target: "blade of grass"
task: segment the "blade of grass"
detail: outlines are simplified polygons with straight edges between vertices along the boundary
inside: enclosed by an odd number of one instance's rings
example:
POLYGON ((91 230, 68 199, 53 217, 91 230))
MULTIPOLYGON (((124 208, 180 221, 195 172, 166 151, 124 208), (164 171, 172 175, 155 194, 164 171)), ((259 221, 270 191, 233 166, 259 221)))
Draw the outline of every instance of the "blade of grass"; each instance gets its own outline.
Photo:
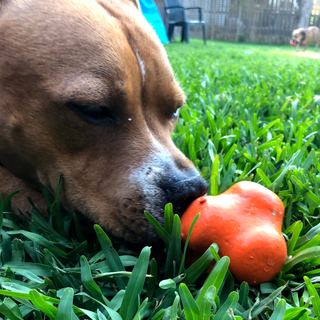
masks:
POLYGON ((316 289, 307 276, 305 276, 303 277, 310 295, 311 296, 313 296, 312 301, 313 309, 317 318, 320 319, 320 300, 319 295, 316 289))
POLYGON ((157 277, 158 269, 156 260, 153 258, 150 263, 150 273, 152 276, 153 277, 148 280, 148 296, 149 300, 151 300, 154 293, 157 281, 157 277))
POLYGON ((178 318, 178 306, 180 302, 180 298, 177 294, 172 305, 171 313, 170 316, 170 320, 177 320, 178 318))
POLYGON ((303 196, 306 201, 313 207, 316 208, 320 207, 320 199, 307 187, 305 187, 303 183, 295 176, 291 176, 291 179, 295 184, 303 196))
POLYGON ((239 298, 239 296, 237 292, 231 292, 228 297, 224 304, 221 307, 216 314, 215 317, 216 320, 229 320, 230 318, 228 314, 228 310, 232 309, 233 310, 236 306, 238 302, 239 298))
POLYGON ((74 290, 71 288, 66 288, 60 300, 61 300, 58 306, 56 317, 56 319, 63 320, 68 320, 77 318, 73 312, 73 307, 72 309, 73 302, 74 290))
POLYGON ((263 310, 267 308, 267 306, 277 299, 277 298, 282 292, 286 287, 287 285, 286 283, 285 285, 280 287, 277 289, 267 297, 256 304, 251 308, 243 313, 241 316, 244 318, 247 318, 251 313, 252 318, 253 318, 259 315, 263 310))
POLYGON ((201 257, 195 262, 185 271, 186 275, 184 282, 187 284, 191 284, 195 282, 201 275, 204 272, 209 269, 210 264, 213 260, 213 256, 211 251, 209 247, 201 257))
POLYGON ((139 296, 143 287, 145 280, 149 261, 150 253, 150 247, 146 247, 142 249, 137 262, 133 269, 131 277, 130 277, 126 291, 120 308, 119 313, 124 320, 131 320, 138 309, 139 296))
POLYGON ((270 320, 283 320, 286 310, 286 303, 285 299, 280 299, 277 304, 275 309, 272 314, 272 317, 271 315, 270 320))
POLYGON ((203 297, 200 307, 199 315, 199 319, 204 320, 210 320, 211 318, 211 314, 212 304, 214 303, 214 299, 216 295, 216 289, 214 286, 210 286, 203 297))
POLYGON ((219 169, 219 155, 216 155, 212 164, 211 177, 210 188, 210 192, 209 194, 214 196, 218 194, 218 187, 219 169))
POLYGON ((158 311, 151 319, 152 320, 159 320, 164 319, 165 312, 166 311, 162 309, 158 311))
POLYGON ((55 320, 56 318, 57 308, 52 305, 44 300, 42 296, 35 290, 31 290, 29 293, 30 299, 31 301, 34 305, 36 307, 47 315, 51 320, 55 320))
POLYGON ((23 230, 18 230, 16 231, 9 231, 8 234, 12 236, 13 235, 18 235, 20 234, 24 236, 32 241, 36 242, 38 244, 47 248, 55 254, 62 257, 66 256, 67 254, 66 252, 60 249, 53 244, 53 242, 48 240, 40 235, 36 234, 35 233, 23 230))
MULTIPOLYGON (((1 208, 1 203, 0 206, 0 214, 3 209, 3 212, 12 212, 11 203, 12 197, 20 192, 21 191, 16 191, 7 196, 3 204, 2 209, 1 208)), ((0 197, 1 199, 1 194, 0 193, 0 197)), ((1 201, 3 200, 0 200, 0 202, 1 201)), ((1 231, 1 227, 0 229, 1 231)))
POLYGON ((303 227, 303 225, 301 221, 297 221, 293 226, 292 235, 290 239, 287 244, 287 249, 288 255, 291 255, 294 250, 295 247, 298 240, 298 239, 303 227))
POLYGON ((198 213, 194 218, 190 226, 187 238, 184 246, 184 250, 182 256, 182 258, 180 266, 178 273, 179 274, 183 273, 185 261, 187 249, 190 238, 193 228, 195 224, 199 218, 200 217, 200 213, 198 213))
MULTIPOLYGON (((111 241, 107 235, 100 226, 96 225, 95 224, 94 228, 106 259, 106 261, 111 271, 115 272, 118 271, 125 271, 125 270, 118 254, 115 249, 114 249, 111 241)), ((115 280, 119 289, 124 289, 127 282, 128 281, 124 278, 120 277, 116 277, 115 280)))
POLYGON ((180 219, 178 215, 174 215, 172 231, 171 237, 169 245, 168 250, 165 267, 165 278, 175 277, 177 274, 177 266, 179 266, 181 262, 181 223, 180 219))
POLYGON ((190 320, 197 319, 199 314, 199 310, 197 305, 192 295, 187 286, 183 283, 181 283, 179 287, 179 291, 181 299, 186 320, 190 320))
POLYGON ((276 193, 279 191, 280 187, 281 184, 287 172, 300 152, 300 150, 298 150, 291 158, 286 165, 282 170, 280 174, 273 182, 269 188, 271 190, 276 193))
POLYGON ((149 212, 145 211, 144 212, 144 213, 147 219, 153 227, 157 233, 162 239, 167 247, 169 246, 170 240, 170 235, 160 224, 149 212))
POLYGON ((242 282, 240 286, 239 299, 239 303, 243 308, 248 309, 249 290, 249 286, 247 282, 242 282))
MULTIPOLYGON (((105 309, 105 311, 109 316, 111 320, 123 320, 121 316, 118 314, 120 313, 118 313, 112 309, 106 306, 105 309)), ((98 319, 100 320, 100 318, 98 319)), ((98 311, 99 313, 99 310, 98 311)))
POLYGON ((283 275, 284 274, 296 265, 306 259, 315 257, 320 255, 320 247, 313 247, 304 250, 298 253, 293 257, 286 262, 282 270, 283 275))
POLYGON ((196 300, 198 307, 201 306, 204 296, 206 292, 210 286, 214 286, 216 288, 216 292, 218 293, 225 277, 228 271, 228 268, 230 263, 230 259, 226 256, 224 256, 216 263, 213 269, 212 269, 205 282, 199 291, 197 295, 197 299, 196 300))
POLYGON ((103 295, 101 290, 98 285, 97 285, 93 279, 88 261, 87 260, 83 255, 80 260, 81 270, 81 280, 86 289, 92 294, 92 296, 98 300, 103 303, 108 304, 109 302, 103 295))
POLYGON ((18 306, 13 300, 9 298, 5 298, 3 302, 1 302, 0 307, 0 313, 4 315, 6 317, 11 320, 23 320, 23 318, 20 310, 18 306))
POLYGON ((164 212, 164 229, 169 233, 167 234, 171 234, 172 230, 174 214, 173 213, 173 207, 172 203, 167 203, 169 204, 166 204, 164 212))

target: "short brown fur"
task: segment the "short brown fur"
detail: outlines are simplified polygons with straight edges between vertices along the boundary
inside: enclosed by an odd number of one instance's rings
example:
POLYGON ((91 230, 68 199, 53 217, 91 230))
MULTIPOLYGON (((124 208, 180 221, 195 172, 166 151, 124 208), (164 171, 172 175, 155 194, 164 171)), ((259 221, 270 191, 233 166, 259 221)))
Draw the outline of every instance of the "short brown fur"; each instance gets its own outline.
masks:
MULTIPOLYGON (((191 162, 176 148, 171 139, 171 134, 176 122, 171 116, 184 101, 184 95, 175 79, 164 49, 152 29, 140 14, 138 1, 114 0, 9 0, 2 4, 0 15, 0 160, 0 190, 4 196, 20 188, 20 195, 13 198, 13 205, 23 211, 30 210, 25 197, 30 196, 44 211, 45 205, 38 192, 42 186, 53 192, 60 174, 64 176, 60 195, 62 204, 71 211, 79 211, 114 235, 132 242, 149 241, 157 237, 142 213, 147 208, 162 222, 162 209, 167 200, 157 184, 164 174, 158 177, 156 171, 157 154, 164 159, 164 166, 174 166, 180 172, 195 171, 191 162), (105 105, 117 114, 118 122, 105 125, 100 123, 92 124, 80 118, 76 111, 68 107, 70 101, 83 105, 105 105), (144 173, 143 164, 149 161, 153 162, 150 166, 153 178, 144 173), (150 193, 148 188, 143 192, 144 181, 150 181, 150 193), (140 184, 134 180, 136 176, 141 178, 140 184)), ((158 170, 164 171, 161 163, 158 170)))

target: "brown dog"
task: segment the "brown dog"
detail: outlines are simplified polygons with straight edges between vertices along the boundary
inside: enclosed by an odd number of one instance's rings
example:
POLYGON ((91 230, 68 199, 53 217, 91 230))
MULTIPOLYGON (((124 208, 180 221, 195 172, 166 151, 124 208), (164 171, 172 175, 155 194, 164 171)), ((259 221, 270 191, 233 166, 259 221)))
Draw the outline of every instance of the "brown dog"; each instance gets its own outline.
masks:
POLYGON ((304 46, 303 52, 304 51, 306 51, 309 45, 316 42, 315 51, 316 52, 320 43, 320 35, 319 28, 315 27, 310 27, 306 29, 302 28, 297 29, 293 31, 292 36, 291 42, 298 44, 297 45, 297 51, 300 51, 300 46, 304 46))
POLYGON ((144 209, 150 211, 158 221, 163 222, 163 207, 170 201, 180 213, 190 201, 206 192, 207 186, 191 163, 175 146, 170 137, 178 117, 178 111, 184 102, 184 95, 176 81, 164 50, 155 33, 142 16, 137 0, 0 0, 0 163, 0 191, 5 195, 18 189, 22 190, 15 205, 26 211, 26 196, 31 196, 37 204, 41 197, 37 192, 42 186, 54 191, 59 175, 63 174, 62 203, 70 210, 74 210, 82 213, 114 235, 132 242, 151 241, 157 237, 143 214, 144 209))

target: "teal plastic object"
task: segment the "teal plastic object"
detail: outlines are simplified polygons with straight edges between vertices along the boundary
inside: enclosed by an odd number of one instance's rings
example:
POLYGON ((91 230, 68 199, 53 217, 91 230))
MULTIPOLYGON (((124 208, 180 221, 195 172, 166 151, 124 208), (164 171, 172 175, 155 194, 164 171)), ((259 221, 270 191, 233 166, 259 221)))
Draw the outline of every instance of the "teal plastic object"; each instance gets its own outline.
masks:
POLYGON ((159 38, 162 44, 165 44, 169 42, 166 30, 160 14, 153 0, 139 0, 140 4, 141 10, 145 18, 155 31, 159 38))

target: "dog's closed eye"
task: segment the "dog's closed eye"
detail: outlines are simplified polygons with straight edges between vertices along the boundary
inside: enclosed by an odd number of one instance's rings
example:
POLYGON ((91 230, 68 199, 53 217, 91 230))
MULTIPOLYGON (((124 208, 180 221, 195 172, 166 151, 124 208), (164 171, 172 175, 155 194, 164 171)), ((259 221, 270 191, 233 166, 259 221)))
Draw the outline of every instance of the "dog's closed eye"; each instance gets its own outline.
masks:
POLYGON ((119 119, 115 112, 109 107, 105 106, 101 106, 93 105, 95 106, 90 106, 86 104, 82 104, 73 102, 69 102, 67 107, 69 107, 75 111, 80 117, 89 122, 96 123, 108 123, 106 124, 116 123, 120 120, 119 119))
POLYGON ((179 116, 179 109, 181 108, 177 108, 175 112, 172 114, 172 118, 175 119, 179 116))
POLYGON ((184 105, 182 104, 180 105, 179 105, 173 113, 172 115, 172 119, 175 120, 179 117, 180 108, 184 105))

